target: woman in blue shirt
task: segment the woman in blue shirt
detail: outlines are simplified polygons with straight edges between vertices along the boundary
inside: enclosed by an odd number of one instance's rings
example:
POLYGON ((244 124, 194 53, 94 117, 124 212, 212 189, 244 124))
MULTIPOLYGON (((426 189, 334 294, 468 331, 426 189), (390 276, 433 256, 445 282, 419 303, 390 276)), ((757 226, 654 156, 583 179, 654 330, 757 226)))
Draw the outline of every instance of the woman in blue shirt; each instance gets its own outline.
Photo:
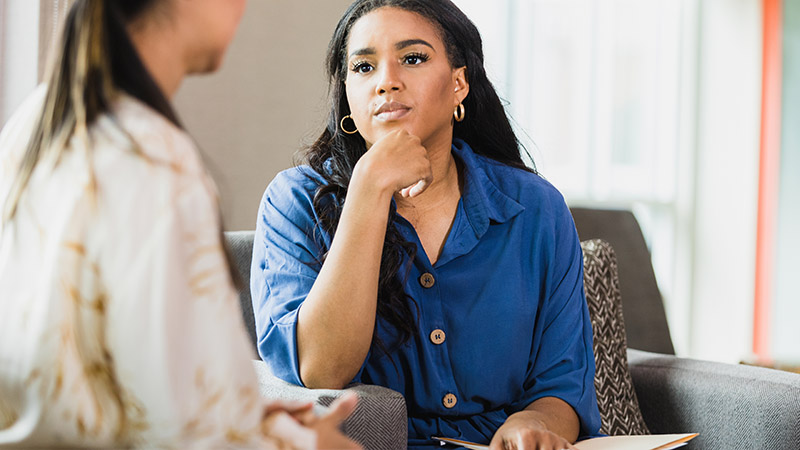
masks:
POLYGON ((492 449, 564 449, 578 438, 596 434, 601 424, 595 398, 591 327, 583 292, 582 253, 571 216, 559 192, 522 163, 520 148, 499 99, 485 73, 479 32, 466 16, 448 0, 356 0, 341 19, 329 47, 327 65, 333 101, 326 129, 307 154, 307 165, 284 171, 268 186, 260 206, 253 256, 251 285, 260 354, 279 378, 312 388, 341 388, 354 381, 387 386, 405 395, 409 416, 409 448, 434 448, 433 435, 490 443, 492 449))

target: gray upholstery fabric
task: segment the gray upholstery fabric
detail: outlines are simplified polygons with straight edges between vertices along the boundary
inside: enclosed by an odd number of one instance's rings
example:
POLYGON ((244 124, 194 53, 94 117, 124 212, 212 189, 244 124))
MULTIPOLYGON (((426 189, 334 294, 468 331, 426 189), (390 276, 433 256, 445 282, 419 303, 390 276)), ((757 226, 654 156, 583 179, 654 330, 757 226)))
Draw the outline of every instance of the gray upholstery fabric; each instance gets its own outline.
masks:
POLYGON ((800 375, 768 369, 679 358, 673 356, 628 350, 630 368, 644 418, 653 433, 697 432, 701 435, 692 442, 691 448, 728 450, 747 449, 800 449, 800 375))
POLYGON ((670 335, 662 299, 652 267, 650 254, 638 223, 630 211, 575 208, 570 208, 581 240, 602 239, 610 243, 617 256, 619 276, 628 347, 648 351, 669 354, 675 354, 670 335))
POLYGON ((256 337, 254 313, 252 304, 249 284, 254 235, 254 231, 236 231, 234 232, 224 232, 225 244, 234 265, 239 278, 236 282, 244 321, 254 347, 256 347, 256 337))
MULTIPOLYGON (((702 434, 688 446, 695 449, 800 449, 800 375, 765 369, 684 359, 629 349, 627 353, 632 378, 644 420, 652 433, 698 432, 702 434)), ((371 449, 406 448, 407 424, 405 402, 399 393, 381 387, 360 385, 347 388, 357 392, 362 402, 354 415, 345 425, 345 433, 371 449)), ((239 291, 244 320, 255 343, 254 321, 248 283, 253 237, 253 231, 225 233, 226 241, 243 282, 239 291)), ((262 393, 270 398, 308 400, 325 405, 343 391, 310 390, 283 382, 272 376, 263 362, 255 362, 262 393)), ((624 320, 629 329, 639 322, 649 323, 653 320, 646 305, 656 308, 653 335, 661 338, 655 345, 664 345, 663 334, 668 332, 661 302, 643 301, 641 305, 625 300, 625 276, 622 270, 622 257, 618 252, 624 309, 624 320)), ((636 337, 639 343, 648 343, 650 336, 645 327, 636 337)), ((646 264, 651 274, 649 254, 646 259, 633 259, 640 264, 646 264)), ((641 236, 637 224, 635 229, 624 228, 629 233, 641 236)), ((617 233, 617 239, 623 238, 626 233, 617 233)), ((618 243, 623 249, 631 244, 618 243)), ((634 270, 628 276, 635 276, 638 271, 634 270)), ((628 332, 629 343, 633 336, 628 332)))
POLYGON ((642 416, 627 364, 625 326, 622 310, 617 272, 617 264, 613 248, 606 242, 599 239, 581 242, 584 258, 584 283, 587 303, 593 330, 593 347, 596 368, 595 383, 598 405, 602 421, 600 432, 609 435, 631 435, 650 434, 642 416))
MULTIPOLYGON (((263 396, 274 399, 306 401, 317 403, 319 411, 347 392, 355 392, 360 399, 356 410, 343 425, 343 430, 347 436, 362 444, 366 450, 402 449, 407 447, 407 417, 405 399, 397 392, 380 386, 354 385, 344 390, 311 390, 285 382, 273 376, 263 361, 253 361, 259 381, 260 391, 263 396)), ((238 275, 237 286, 243 318, 254 347, 256 347, 255 321, 249 286, 250 270, 254 235, 253 231, 224 232, 226 246, 238 275)))
POLYGON ((313 402, 319 405, 318 410, 322 409, 347 392, 355 392, 359 399, 358 407, 343 425, 343 431, 350 437, 363 445, 365 449, 404 449, 407 445, 407 420, 406 405, 403 396, 395 391, 378 386, 364 385, 354 385, 344 390, 311 390, 282 381, 271 375, 265 363, 261 361, 253 361, 259 381, 261 394, 267 398, 313 402))

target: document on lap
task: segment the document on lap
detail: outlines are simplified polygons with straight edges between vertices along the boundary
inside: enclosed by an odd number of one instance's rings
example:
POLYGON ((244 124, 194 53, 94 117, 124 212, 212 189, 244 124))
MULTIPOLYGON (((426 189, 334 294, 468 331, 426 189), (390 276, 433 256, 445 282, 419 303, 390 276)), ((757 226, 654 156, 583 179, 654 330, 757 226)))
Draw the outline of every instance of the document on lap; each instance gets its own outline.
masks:
MULTIPOLYGON (((688 434, 672 434, 632 436, 612 436, 589 439, 576 443, 575 447, 582 450, 670 450, 685 446, 691 440, 698 436, 697 432, 688 434)), ((471 450, 488 450, 489 446, 456 439, 437 437, 432 437, 432 439, 437 440, 443 445, 448 444, 456 445, 471 450)))

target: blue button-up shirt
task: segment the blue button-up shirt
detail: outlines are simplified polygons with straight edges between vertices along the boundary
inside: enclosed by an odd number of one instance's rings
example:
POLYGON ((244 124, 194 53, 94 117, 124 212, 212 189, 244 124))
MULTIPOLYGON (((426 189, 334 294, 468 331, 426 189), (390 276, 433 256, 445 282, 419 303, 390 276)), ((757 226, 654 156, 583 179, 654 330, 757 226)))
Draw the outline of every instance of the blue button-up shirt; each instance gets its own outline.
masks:
MULTIPOLYGON (((385 386, 400 392, 406 399, 409 417, 409 447, 435 448, 430 436, 446 436, 487 443, 510 414, 521 410, 540 397, 558 397, 572 406, 580 419, 582 437, 596 435, 600 425, 594 385, 594 363, 591 325, 583 290, 582 252, 571 215, 560 193, 540 176, 476 155, 465 142, 456 140, 452 152, 462 163, 465 184, 453 224, 437 263, 431 264, 412 225, 400 216, 395 223, 406 240, 417 245, 416 257, 409 262, 410 274, 402 274, 419 329, 409 342, 387 354, 376 349, 370 351, 355 381, 385 386), (419 278, 425 273, 433 276, 424 283, 419 278)), ((296 341, 297 314, 320 270, 319 258, 330 246, 330 237, 316 226, 317 215, 312 206, 315 190, 325 180, 305 165, 282 172, 267 188, 260 206, 254 245, 251 279, 259 352, 276 376, 301 386, 296 341)), ((376 329, 379 337, 390 343, 394 335, 381 320, 376 329)))

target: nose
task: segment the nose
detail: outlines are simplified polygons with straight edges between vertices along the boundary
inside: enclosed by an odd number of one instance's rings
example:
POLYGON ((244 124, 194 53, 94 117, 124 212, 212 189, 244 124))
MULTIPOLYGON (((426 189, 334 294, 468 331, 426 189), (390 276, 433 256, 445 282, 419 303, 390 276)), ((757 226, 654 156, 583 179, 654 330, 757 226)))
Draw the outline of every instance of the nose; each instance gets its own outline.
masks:
POLYGON ((403 87, 403 83, 401 79, 399 68, 394 64, 383 64, 381 70, 376 87, 377 94, 380 95, 395 91, 400 91, 403 87))

